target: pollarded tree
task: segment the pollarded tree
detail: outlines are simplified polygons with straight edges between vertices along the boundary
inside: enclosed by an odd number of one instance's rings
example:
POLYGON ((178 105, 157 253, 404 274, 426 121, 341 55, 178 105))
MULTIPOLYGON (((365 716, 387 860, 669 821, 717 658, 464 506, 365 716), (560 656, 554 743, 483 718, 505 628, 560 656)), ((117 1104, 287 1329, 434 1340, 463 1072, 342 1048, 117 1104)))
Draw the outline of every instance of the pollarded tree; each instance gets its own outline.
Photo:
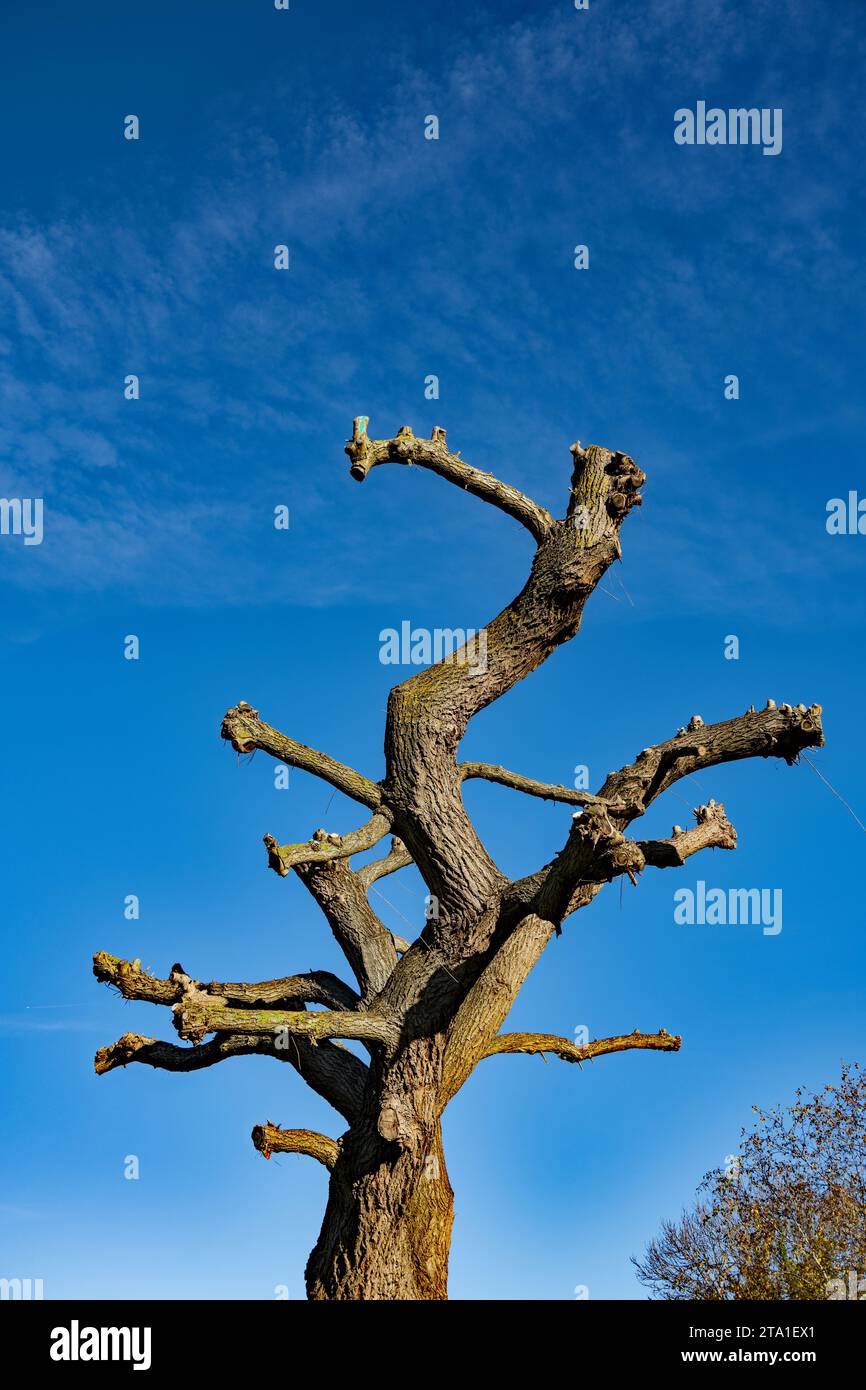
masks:
POLYGON ((820 706, 773 705, 707 726, 695 715, 690 724, 610 775, 595 795, 545 783, 489 763, 457 761, 458 747, 471 718, 514 686, 579 631, 584 605, 608 567, 620 556, 620 524, 640 499, 644 475, 629 456, 593 446, 572 445, 573 471, 566 515, 559 520, 522 493, 450 453, 442 428, 423 441, 404 426, 392 440, 372 440, 361 416, 346 447, 352 477, 362 482, 377 465, 391 463, 424 467, 507 513, 531 532, 537 547, 522 592, 469 645, 396 686, 389 695, 385 735, 386 776, 379 782, 275 730, 245 701, 226 712, 221 735, 242 753, 258 750, 323 779, 372 812, 367 823, 343 836, 319 830, 306 843, 282 845, 266 835, 269 866, 282 876, 293 870, 321 908, 356 980, 356 988, 323 971, 258 983, 203 983, 175 964, 166 980, 102 952, 94 958, 94 973, 129 998, 169 1005, 185 1048, 129 1033, 96 1055, 98 1074, 137 1062, 172 1071, 191 1071, 249 1052, 288 1062, 347 1122, 341 1138, 261 1124, 252 1131, 256 1149, 308 1154, 329 1168, 330 1184, 324 1223, 306 1270, 307 1294, 314 1299, 444 1299, 454 1202, 440 1142, 442 1112, 482 1059, 501 1052, 551 1053, 570 1063, 632 1048, 678 1051, 681 1039, 666 1032, 625 1034, 580 1045, 555 1035, 499 1032, 520 988, 560 925, 618 876, 680 865, 699 849, 735 847, 736 836, 721 804, 698 806, 695 825, 663 839, 632 840, 625 831, 677 779, 724 762, 756 756, 796 761, 802 749, 823 743, 820 706), (549 862, 527 877, 510 881, 490 858, 463 804, 462 784, 473 777, 493 781, 522 793, 577 806, 564 844, 549 862), (372 883, 414 862, 438 909, 411 944, 390 932, 367 901, 372 883), (387 855, 353 870, 350 859, 390 836, 387 855), (370 1059, 365 1063, 339 1040, 356 1040, 370 1059))

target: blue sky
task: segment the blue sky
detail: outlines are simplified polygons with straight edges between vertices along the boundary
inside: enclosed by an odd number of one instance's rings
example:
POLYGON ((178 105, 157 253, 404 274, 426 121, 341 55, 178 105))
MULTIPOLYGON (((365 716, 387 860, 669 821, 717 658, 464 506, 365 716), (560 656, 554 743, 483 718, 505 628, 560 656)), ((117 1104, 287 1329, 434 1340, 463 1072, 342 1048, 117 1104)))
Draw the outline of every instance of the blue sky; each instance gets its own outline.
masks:
MULTIPOLYGON (((773 699, 823 703, 827 746, 812 761, 863 817, 864 536, 827 536, 827 500, 866 488, 863 465, 862 84, 866 18, 856 0, 819 8, 803 0, 615 0, 425 4, 295 0, 281 13, 266 0, 155 0, 144 9, 95 1, 84 10, 53 2, 4 15, 0 227, 0 493, 45 499, 43 545, 0 536, 6 950, 0 1016, 6 1101, 0 1274, 44 1278, 46 1296, 269 1297, 280 1283, 296 1298, 326 1200, 324 1170, 300 1158, 260 1161, 248 1133, 261 1120, 339 1133, 339 1118, 286 1068, 253 1057, 179 1077, 140 1067, 96 1079, 92 1052, 129 1029, 173 1038, 166 1013, 101 991, 89 975, 92 951, 105 948, 165 973, 175 959, 200 978, 260 978, 344 964, 304 888, 266 872, 260 835, 290 840, 359 824, 359 808, 299 772, 278 792, 266 757, 243 766, 217 736, 224 709, 244 697, 283 730, 378 777, 386 690, 406 674, 378 661, 384 626, 478 627, 523 585, 529 540, 509 519, 419 470, 383 469, 358 488, 341 450, 355 414, 369 414, 373 436, 444 424, 452 448, 563 513, 574 438, 628 451, 648 473, 644 507, 624 527, 624 562, 591 600, 581 637, 472 725, 463 752, 559 783, 587 763, 592 784, 698 712, 710 722, 773 699), (782 108, 783 152, 674 144, 674 111, 697 104, 782 108), (140 375, 141 400, 123 400, 126 374, 140 375), (126 634, 140 636, 140 661, 122 659, 126 634), (291 247, 290 271, 272 268, 277 243, 291 247), (140 895, 141 920, 123 919, 126 894, 140 895), (140 141, 122 139, 128 113, 141 118, 140 141), (125 1155, 139 1155, 141 1179, 123 1180, 125 1155), (276 505, 290 506, 290 531, 273 530, 276 505), (590 246, 589 270, 572 267, 577 243, 590 246), (439 141, 422 138, 429 113, 440 117, 439 141), (739 375, 740 399, 723 399, 727 374, 739 375), (740 660, 722 656, 730 633, 740 636, 740 660), (439 376, 440 400, 424 399, 427 375, 439 376)), ((864 935, 858 872, 864 833, 808 765, 723 767, 664 796, 640 831, 664 833, 707 796, 725 801, 741 846, 604 892, 552 945, 512 1011, 509 1027, 597 1036, 662 1026, 685 1037, 679 1055, 614 1055, 581 1070, 532 1056, 485 1061, 445 1115, 446 1152, 457 1201, 451 1284, 453 1297, 642 1297, 628 1261, 733 1148, 752 1110, 833 1079, 842 1058, 862 1060, 864 935), (784 931, 675 925, 673 892, 702 878, 714 886, 782 888, 784 931)), ((539 867, 563 841, 569 811, 475 783, 466 794, 494 859, 514 876, 539 867)), ((423 885, 407 872, 380 883, 382 916, 404 935, 422 922, 423 885)))

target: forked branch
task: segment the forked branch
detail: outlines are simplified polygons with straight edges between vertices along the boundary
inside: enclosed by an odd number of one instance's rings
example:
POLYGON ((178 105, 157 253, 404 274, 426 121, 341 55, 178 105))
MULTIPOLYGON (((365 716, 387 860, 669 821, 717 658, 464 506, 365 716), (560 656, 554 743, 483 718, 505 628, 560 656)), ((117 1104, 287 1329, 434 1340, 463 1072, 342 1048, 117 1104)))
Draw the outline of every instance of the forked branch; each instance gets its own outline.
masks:
POLYGON ((531 908, 556 925, 588 902, 602 884, 625 872, 633 880, 646 864, 672 868, 703 847, 735 848, 736 834, 721 806, 712 801, 696 810, 697 826, 688 832, 676 826, 669 840, 629 841, 622 834, 624 827, 640 816, 659 795, 679 779, 712 766, 749 757, 778 757, 792 764, 806 747, 823 745, 820 705, 777 708, 772 700, 763 711, 748 710, 745 714, 708 726, 697 716, 667 742, 641 750, 634 762, 610 774, 598 792, 598 801, 575 818, 567 844, 551 864, 512 885, 508 897, 512 914, 531 908))
POLYGON ((397 947, 394 937, 370 906, 366 886, 350 868, 345 860, 335 860, 327 863, 306 863, 295 866, 295 873, 314 898, 322 911, 357 980, 363 1000, 367 1001, 382 989, 397 964, 397 947))
POLYGON ((291 868, 301 865, 323 864, 337 860, 343 860, 374 847, 388 832, 391 827, 391 815, 385 812, 376 813, 364 826, 345 835, 341 835, 318 829, 307 843, 280 845, 272 835, 266 833, 264 841, 268 854, 268 865, 281 876, 287 876, 291 868))

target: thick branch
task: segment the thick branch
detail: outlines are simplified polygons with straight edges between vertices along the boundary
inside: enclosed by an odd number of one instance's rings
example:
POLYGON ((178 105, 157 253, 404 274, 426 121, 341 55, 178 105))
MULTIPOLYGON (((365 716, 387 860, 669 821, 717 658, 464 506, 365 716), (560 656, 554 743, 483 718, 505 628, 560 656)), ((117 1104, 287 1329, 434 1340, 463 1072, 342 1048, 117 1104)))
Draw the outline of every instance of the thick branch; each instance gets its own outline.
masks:
POLYGON ((223 720, 221 734, 239 753, 250 753, 260 749, 288 765, 316 775, 347 795, 374 810, 380 806, 382 799, 381 788, 375 783, 330 756, 290 739, 260 719, 257 711, 244 701, 240 701, 236 706, 228 710, 223 720))
POLYGON ((445 429, 435 427, 430 441, 416 438, 409 426, 402 426, 395 438, 386 440, 371 440, 367 434, 368 419, 364 416, 355 418, 352 440, 348 441, 345 450, 351 461, 350 475, 362 483, 372 468, 385 463, 415 465, 431 471, 505 512, 526 527, 537 541, 541 540, 553 524, 553 519, 547 511, 522 493, 488 473, 482 472, 464 463, 458 454, 452 454, 446 447, 445 429))
POLYGON ((332 862, 295 865, 295 872, 319 905, 356 978, 364 1001, 370 999, 381 990, 397 964, 397 945, 392 934, 381 921, 368 902, 366 886, 344 861, 337 860, 332 862))
POLYGON ((286 876, 291 868, 306 864, 320 864, 348 858, 371 848, 381 840, 391 827, 390 813, 376 813, 364 826, 343 836, 320 829, 305 843, 280 845, 272 835, 266 834, 263 839, 268 852, 268 865, 281 876, 286 876))
POLYGON ((632 1033, 579 1045, 564 1037, 545 1034, 511 1033, 496 1035, 482 1055, 486 1057, 502 1053, 553 1053, 564 1061, 581 1063, 597 1056, 633 1049, 677 1051, 681 1048, 681 1036, 671 1036, 664 1028, 656 1034, 632 1033))
MULTIPOLYGON (((305 974, 256 983, 228 983, 191 981, 197 988, 237 1005, 282 1007, 303 1002, 324 1004, 330 1008, 354 1008, 358 1002, 357 993, 337 977, 326 971, 314 971, 305 974)), ((140 960, 130 962, 103 952, 97 952, 93 959, 93 973, 97 979, 115 986, 125 998, 165 1005, 176 1003, 183 997, 189 978, 179 965, 175 965, 168 979, 157 978, 142 970, 140 960)))
POLYGON ((578 440, 571 448, 573 468, 569 501, 566 518, 575 528, 579 548, 590 548, 610 533, 612 521, 617 529, 630 510, 643 502, 639 489, 646 477, 629 456, 619 451, 613 453, 598 446, 583 447, 578 440))
POLYGON ((645 865, 645 859, 638 845, 628 839, 618 830, 605 806, 601 804, 587 808, 573 818, 571 831, 565 845, 547 871, 533 900, 533 908, 541 918, 558 925, 563 919, 574 892, 578 886, 609 881, 624 874, 634 883, 645 865))
POLYGON ((520 594, 478 634, 470 634, 458 652, 395 687, 389 696, 384 789, 395 815, 395 830, 404 840, 432 893, 462 917, 473 917, 505 887, 502 876, 485 851, 466 812, 460 792, 461 774, 455 763, 456 750, 470 719, 528 675, 579 630, 585 604, 606 569, 620 554, 619 529, 625 515, 638 501, 643 475, 627 456, 594 447, 581 452, 573 483, 573 494, 585 511, 552 524, 538 545, 530 574, 520 594))
POLYGON ((315 1158, 329 1170, 334 1170, 340 1147, 338 1142, 327 1136, 305 1129, 285 1130, 269 1123, 255 1126, 252 1131, 252 1141, 255 1148, 267 1159, 275 1152, 299 1153, 315 1158))
POLYGON ((380 1042, 394 1041, 395 1027, 389 1020, 372 1012, 283 1010, 234 1008, 210 995, 191 990, 173 1007, 174 1025, 182 1039, 200 1042, 207 1033, 220 1032, 273 1037, 283 1033, 287 1039, 294 1037, 306 1038, 315 1043, 323 1039, 338 1038, 380 1042))
MULTIPOLYGON (((680 778, 716 765, 752 757, 777 757, 792 765, 805 748, 824 746, 820 705, 793 707, 785 703, 779 707, 771 700, 761 712, 752 708, 742 715, 711 725, 705 725, 699 715, 693 716, 687 728, 665 742, 643 750, 632 763, 609 775, 599 793, 609 802, 623 802, 644 810, 665 790, 680 778)), ((628 819, 633 819, 643 811, 638 809, 628 819)))

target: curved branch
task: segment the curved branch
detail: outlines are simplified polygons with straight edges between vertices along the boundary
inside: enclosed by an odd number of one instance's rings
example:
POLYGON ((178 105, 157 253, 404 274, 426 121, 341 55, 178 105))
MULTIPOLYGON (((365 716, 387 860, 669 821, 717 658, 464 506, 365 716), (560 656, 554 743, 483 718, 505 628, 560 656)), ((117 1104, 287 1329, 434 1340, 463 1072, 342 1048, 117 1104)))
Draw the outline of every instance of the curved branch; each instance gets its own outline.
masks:
POLYGON ((291 868, 307 864, 320 864, 347 859, 354 854, 370 849, 381 840, 391 827, 391 815, 386 810, 376 814, 363 826, 343 836, 320 829, 305 843, 280 845, 272 835, 267 834, 263 837, 268 853, 268 865, 281 876, 286 876, 291 868))
POLYGON ((221 728, 221 737, 230 743, 240 753, 250 753, 259 748, 281 762, 319 777, 350 797, 374 810, 382 804, 382 790, 376 783, 329 756, 289 738, 260 719, 257 711, 243 700, 234 707, 229 709, 224 717, 221 728))
POLYGON ((235 1055, 274 1055, 273 1040, 260 1039, 235 1035, 220 1036, 201 1046, 185 1048, 129 1032, 114 1043, 97 1050, 93 1066, 98 1076, 135 1062, 149 1065, 157 1069, 180 1072, 193 1071, 208 1067, 235 1055))
POLYGON ((564 1037, 545 1034, 513 1033, 497 1035, 482 1054, 482 1058, 503 1053, 553 1053, 564 1061, 579 1064, 594 1057, 622 1051, 638 1049, 664 1051, 680 1051, 682 1039, 679 1035, 670 1035, 664 1028, 655 1034, 635 1033, 594 1041, 581 1046, 564 1037))
POLYGON ((751 757, 777 757, 792 765, 805 748, 824 746, 820 704, 793 707, 785 703, 778 707, 771 699, 761 712, 751 708, 743 714, 709 726, 697 715, 671 739, 643 750, 632 763, 609 775, 599 793, 610 802, 621 802, 635 806, 635 813, 628 816, 628 821, 641 814, 666 789, 681 778, 710 767, 751 757))
POLYGON ((149 1065, 157 1069, 175 1072, 198 1071, 234 1056, 261 1055, 289 1063, 307 1084, 338 1111, 351 1125, 359 1116, 368 1070, 359 1057, 339 1044, 325 1041, 315 1044, 303 1038, 293 1038, 291 1048, 278 1048, 275 1038, 232 1034, 220 1035, 198 1046, 182 1047, 128 1032, 116 1042, 97 1051, 94 1064, 98 1076, 135 1062, 149 1065))
POLYGON ((387 463, 419 466, 435 473, 503 511, 525 526, 537 541, 541 541, 554 523, 549 512, 519 491, 489 474, 469 466, 447 449, 445 429, 434 427, 430 441, 416 438, 409 426, 402 426, 396 437, 386 440, 372 440, 367 434, 368 417, 355 417, 352 437, 344 450, 351 460, 350 475, 362 483, 372 468, 387 463))
POLYGON ((404 840, 432 894, 460 916, 471 916, 505 888, 505 881, 481 843, 459 794, 461 775, 455 763, 456 750, 471 718, 524 679, 579 630, 585 605, 608 566, 621 554, 619 531, 624 517, 637 502, 644 475, 627 456, 593 446, 576 459, 573 499, 583 510, 551 524, 540 541, 527 580, 517 598, 454 655, 414 675, 390 691, 386 735, 386 778, 383 784, 395 813, 395 828, 404 840))
POLYGON ((468 761, 457 765, 461 782, 473 779, 483 779, 542 799, 576 805, 590 805, 599 803, 602 799, 595 794, 570 788, 563 785, 550 784, 512 772, 500 766, 482 762, 468 761))
POLYGON ((371 862, 355 871, 358 880, 366 890, 380 879, 402 868, 407 867, 413 862, 412 857, 401 840, 393 836, 389 853, 381 859, 371 862))
POLYGON ((267 1159, 275 1152, 299 1153, 312 1157, 321 1163, 330 1171, 334 1169, 340 1150, 339 1142, 320 1133, 304 1129, 284 1130, 268 1122, 263 1125, 257 1125, 253 1128, 251 1137, 254 1147, 267 1159))

